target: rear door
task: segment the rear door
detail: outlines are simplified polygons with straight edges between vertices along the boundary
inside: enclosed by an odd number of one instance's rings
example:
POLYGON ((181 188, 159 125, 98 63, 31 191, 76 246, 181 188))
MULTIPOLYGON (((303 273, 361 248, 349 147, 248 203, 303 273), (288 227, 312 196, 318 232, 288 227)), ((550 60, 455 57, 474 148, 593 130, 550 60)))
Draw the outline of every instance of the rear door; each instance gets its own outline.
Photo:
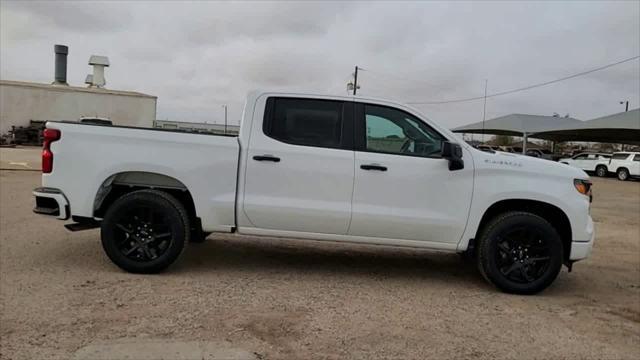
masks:
POLYGON ((454 244, 460 240, 465 227, 471 200, 473 181, 473 163, 465 149, 465 169, 450 172, 447 160, 441 158, 440 153, 444 137, 416 116, 396 108, 369 104, 356 104, 355 139, 355 175, 352 218, 349 235, 423 241, 454 244))
POLYGON ((246 225, 263 229, 333 234, 346 234, 350 221, 354 171, 353 132, 353 103, 349 101, 280 97, 269 97, 258 102, 258 107, 265 102, 263 121, 254 118, 249 141, 242 206, 245 216, 251 223, 246 225))
POLYGON ((573 166, 578 168, 583 169, 586 164, 585 165, 585 161, 587 158, 588 154, 580 154, 572 158, 573 162, 572 163, 573 166))
POLYGON ((586 171, 593 171, 595 170, 595 166, 599 159, 599 158, 597 154, 588 154, 584 160, 582 161, 583 163, 581 167, 581 169, 585 170, 586 171))

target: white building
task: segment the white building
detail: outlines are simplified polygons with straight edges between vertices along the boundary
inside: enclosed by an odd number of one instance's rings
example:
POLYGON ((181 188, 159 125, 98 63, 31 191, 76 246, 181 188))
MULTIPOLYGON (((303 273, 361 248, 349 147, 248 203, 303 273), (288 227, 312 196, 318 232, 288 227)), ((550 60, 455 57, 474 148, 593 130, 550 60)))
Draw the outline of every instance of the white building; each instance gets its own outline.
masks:
POLYGON ((5 134, 14 126, 28 126, 31 120, 59 120, 76 121, 83 117, 95 117, 106 118, 112 121, 114 125, 145 127, 152 127, 156 116, 157 97, 136 92, 113 90, 95 87, 81 87, 24 82, 16 81, 0 80, 0 134, 5 134))

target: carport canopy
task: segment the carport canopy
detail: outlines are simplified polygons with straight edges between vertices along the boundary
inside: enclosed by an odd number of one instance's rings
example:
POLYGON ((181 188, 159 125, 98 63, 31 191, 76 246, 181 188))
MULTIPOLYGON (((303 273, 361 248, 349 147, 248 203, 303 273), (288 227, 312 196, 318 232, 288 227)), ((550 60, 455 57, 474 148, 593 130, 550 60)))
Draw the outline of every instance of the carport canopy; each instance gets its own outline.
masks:
POLYGON ((489 134, 500 135, 523 136, 526 134, 530 135, 536 133, 580 126, 583 122, 574 118, 520 114, 511 114, 505 116, 494 118, 483 122, 479 122, 455 128, 451 131, 462 133, 489 134))
POLYGON ((623 112, 598 118, 584 122, 580 122, 579 126, 573 126, 569 124, 565 127, 552 130, 543 131, 532 135, 532 137, 560 142, 561 141, 582 141, 612 143, 622 143, 627 144, 640 145, 640 109, 636 109, 627 112, 623 112))
MULTIPOLYGON (((471 124, 455 128, 451 131, 462 133, 488 134, 501 135, 520 136, 524 139, 523 144, 526 144, 526 140, 529 136, 533 136, 537 133, 578 127, 582 125, 583 121, 568 117, 547 116, 520 114, 512 114, 488 120, 471 124)), ((523 148, 523 154, 527 149, 523 148)))

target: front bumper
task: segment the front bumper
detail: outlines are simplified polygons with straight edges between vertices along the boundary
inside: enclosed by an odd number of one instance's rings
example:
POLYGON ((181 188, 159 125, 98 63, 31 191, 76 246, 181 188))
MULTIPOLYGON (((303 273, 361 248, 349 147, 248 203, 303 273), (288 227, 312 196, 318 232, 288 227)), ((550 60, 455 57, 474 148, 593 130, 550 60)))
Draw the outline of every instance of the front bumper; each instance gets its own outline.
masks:
POLYGON ((570 261, 576 261, 581 260, 587 258, 590 254, 592 250, 593 245, 595 238, 595 231, 593 221, 591 217, 589 217, 586 229, 586 233, 591 235, 590 236, 589 240, 583 241, 572 241, 570 257, 570 261))
POLYGON ((41 187, 33 190, 33 194, 35 197, 36 205, 33 210, 35 213, 43 215, 54 216, 58 219, 63 220, 67 220, 70 216, 70 211, 69 202, 61 190, 55 188, 41 187))

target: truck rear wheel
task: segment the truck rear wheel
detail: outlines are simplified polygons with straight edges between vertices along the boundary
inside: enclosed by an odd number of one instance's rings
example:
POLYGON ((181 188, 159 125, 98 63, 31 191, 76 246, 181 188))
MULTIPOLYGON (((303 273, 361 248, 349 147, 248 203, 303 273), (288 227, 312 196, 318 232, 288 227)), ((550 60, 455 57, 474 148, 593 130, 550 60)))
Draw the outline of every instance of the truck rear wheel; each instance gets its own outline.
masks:
POLYGON ((481 273, 486 279, 504 292, 519 294, 535 294, 547 288, 555 279, 560 272, 563 260, 563 247, 561 239, 554 227, 544 219, 534 214, 525 212, 508 212, 498 216, 487 225, 481 236, 478 248, 478 266, 481 273))
POLYGON ((600 165, 596 167, 596 175, 600 177, 606 177, 608 172, 607 167, 603 165, 600 165))
POLYGON ((183 205, 170 194, 155 190, 141 190, 126 194, 119 198, 110 206, 105 215, 101 227, 101 237, 103 247, 108 257, 119 267, 129 272, 138 273, 156 273, 162 271, 174 262, 181 253, 190 236, 189 218, 183 205))
POLYGON ((617 178, 622 181, 626 181, 629 177, 629 171, 625 168, 621 168, 617 170, 617 178))

